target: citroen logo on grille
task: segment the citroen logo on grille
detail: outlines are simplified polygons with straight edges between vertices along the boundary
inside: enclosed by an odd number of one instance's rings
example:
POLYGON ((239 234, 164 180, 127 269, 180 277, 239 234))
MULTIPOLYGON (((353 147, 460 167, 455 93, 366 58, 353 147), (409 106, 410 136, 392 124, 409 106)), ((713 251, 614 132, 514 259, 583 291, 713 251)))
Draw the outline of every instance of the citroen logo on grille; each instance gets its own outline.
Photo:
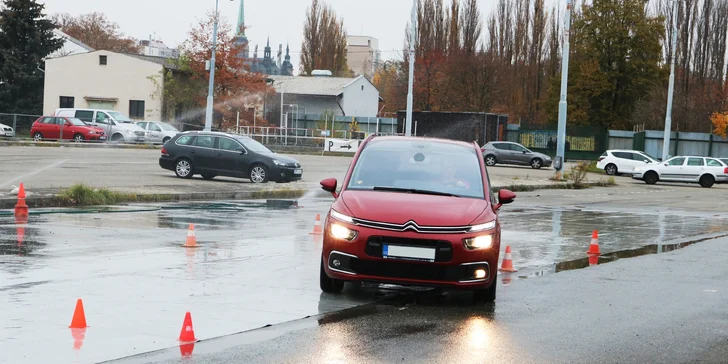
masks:
POLYGON ((419 227, 414 221, 411 220, 404 224, 403 229, 404 230, 411 230, 418 231, 419 227))

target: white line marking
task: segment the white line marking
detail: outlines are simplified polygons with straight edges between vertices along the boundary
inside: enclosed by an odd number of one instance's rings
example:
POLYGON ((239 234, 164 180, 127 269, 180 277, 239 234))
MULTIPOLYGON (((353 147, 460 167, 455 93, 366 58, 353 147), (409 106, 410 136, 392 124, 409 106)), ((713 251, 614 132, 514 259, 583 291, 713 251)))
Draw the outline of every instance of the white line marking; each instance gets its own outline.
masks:
POLYGON ((53 164, 43 167, 32 172, 12 179, 0 184, 0 187, 4 187, 8 185, 13 182, 18 181, 36 174, 48 169, 56 167, 68 161, 68 159, 64 159, 53 164))

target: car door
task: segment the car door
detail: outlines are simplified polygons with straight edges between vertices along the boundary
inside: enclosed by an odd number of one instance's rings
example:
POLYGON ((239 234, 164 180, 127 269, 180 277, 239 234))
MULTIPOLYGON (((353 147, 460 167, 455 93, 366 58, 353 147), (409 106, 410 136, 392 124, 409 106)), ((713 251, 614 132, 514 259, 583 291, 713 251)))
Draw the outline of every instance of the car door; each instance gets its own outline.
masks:
POLYGON ((194 169, 201 171, 214 171, 214 168, 217 151, 214 147, 215 137, 208 135, 197 135, 190 150, 190 154, 194 169))
POLYGON ((532 158, 533 158, 533 154, 527 149, 521 145, 517 144, 511 144, 511 153, 513 161, 518 164, 529 165, 532 158))
POLYGON ((146 128, 149 133, 149 137, 153 143, 161 143, 163 139, 163 133, 161 128, 156 123, 150 122, 146 128))
POLYGON ((511 152, 511 145, 508 143, 493 143, 496 159, 498 163, 503 163, 508 164, 513 163, 513 160, 511 152))
POLYGON ((697 182, 702 174, 705 172, 705 163, 704 158, 700 157, 688 157, 687 161, 683 167, 683 179, 689 181, 693 181, 697 182))
POLYGON ((682 157, 675 157, 666 161, 661 165, 660 172, 660 179, 667 181, 683 181, 683 172, 682 168, 686 158, 682 157))
POLYGON ((614 157, 614 162, 617 166, 618 173, 624 173, 633 171, 632 158, 631 153, 619 151, 617 152, 613 152, 612 154, 614 157))
POLYGON ((224 137, 216 137, 217 140, 215 145, 217 150, 215 162, 215 169, 217 174, 235 177, 246 177, 249 166, 247 155, 247 152, 243 146, 232 138, 224 137))

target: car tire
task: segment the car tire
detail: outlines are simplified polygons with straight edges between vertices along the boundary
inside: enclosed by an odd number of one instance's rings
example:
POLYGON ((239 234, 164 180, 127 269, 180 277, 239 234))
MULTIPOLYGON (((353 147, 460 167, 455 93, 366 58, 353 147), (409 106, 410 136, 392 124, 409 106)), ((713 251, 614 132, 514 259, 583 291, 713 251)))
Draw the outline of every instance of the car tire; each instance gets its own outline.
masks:
POLYGON ((269 180, 268 168, 263 164, 257 163, 250 167, 249 177, 252 183, 267 183, 269 180))
POLYGON ((538 169, 542 168, 543 164, 543 161, 539 158, 535 158, 531 160, 530 164, 533 169, 538 169))
POLYGON ((485 160, 486 167, 487 166, 494 166, 497 162, 496 157, 493 155, 486 155, 485 160))
POLYGON ((497 284, 497 279, 495 279, 489 288, 477 290, 473 291, 474 299, 477 302, 486 302, 484 303, 494 302, 496 298, 497 284))
POLYGON ((118 143, 120 143, 125 140, 124 139, 123 135, 119 134, 113 134, 111 138, 110 139, 111 142, 118 143))
POLYGON ((33 136, 34 141, 38 142, 43 140, 43 137, 41 133, 39 132, 35 132, 33 136))
POLYGON ((188 179, 192 177, 194 173, 194 169, 190 160, 186 158, 181 158, 176 161, 175 166, 175 174, 179 177, 188 179))
POLYGON ((711 175, 707 174, 702 176, 701 177, 699 181, 701 187, 708 188, 712 187, 715 182, 715 178, 711 175))
POLYGON ((646 184, 648 184, 652 185, 658 182, 659 178, 659 177, 656 172, 652 171, 649 171, 644 174, 643 179, 646 184))
POLYGON ((85 139, 83 135, 81 134, 75 134, 73 138, 74 141, 78 143, 83 142, 85 139))
POLYGON ((216 176, 217 175, 204 173, 203 172, 202 177, 203 179, 207 180, 211 180, 215 178, 216 176))
POLYGON ((604 168, 606 174, 611 176, 619 174, 618 173, 618 169, 616 165, 611 163, 604 168))
POLYGON ((320 268, 320 287, 323 292, 328 293, 342 293, 344 286, 345 281, 331 278, 327 275, 324 268, 323 257, 321 257, 320 268))

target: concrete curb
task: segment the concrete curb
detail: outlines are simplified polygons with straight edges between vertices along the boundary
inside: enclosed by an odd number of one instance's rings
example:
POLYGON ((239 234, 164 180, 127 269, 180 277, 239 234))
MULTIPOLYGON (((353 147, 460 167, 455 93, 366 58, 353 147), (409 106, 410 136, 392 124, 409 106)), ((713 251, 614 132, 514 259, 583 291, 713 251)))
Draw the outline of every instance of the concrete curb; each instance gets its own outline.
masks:
MULTIPOLYGON (((273 190, 251 191, 210 192, 190 193, 162 194, 138 194, 141 198, 137 201, 130 201, 119 204, 138 203, 153 203, 155 202, 145 202, 143 196, 164 196, 155 203, 163 203, 184 201, 245 200, 250 200, 280 198, 291 198, 296 199, 304 195, 308 191, 301 189, 295 190, 273 190), (281 194, 286 194, 287 196, 281 197, 281 194)), ((26 199, 26 204, 31 208, 64 207, 76 207, 74 206, 66 206, 58 202, 57 195, 30 197, 29 195, 26 199)), ((17 202, 17 198, 0 198, 0 209, 13 209, 17 202)))

